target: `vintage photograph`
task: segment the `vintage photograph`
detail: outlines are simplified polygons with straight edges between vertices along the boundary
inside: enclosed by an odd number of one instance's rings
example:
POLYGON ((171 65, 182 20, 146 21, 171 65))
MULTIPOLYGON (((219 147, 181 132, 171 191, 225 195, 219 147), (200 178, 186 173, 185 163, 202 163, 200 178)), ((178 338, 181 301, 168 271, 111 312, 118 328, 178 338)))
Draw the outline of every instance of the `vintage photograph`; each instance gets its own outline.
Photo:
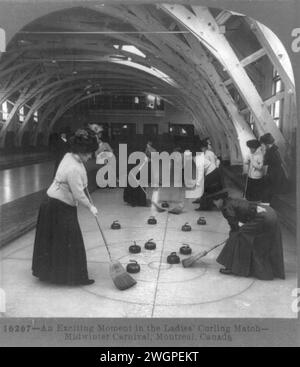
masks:
POLYGON ((231 332, 257 332, 258 328, 246 330, 246 320, 291 320, 296 323, 298 315, 297 200, 297 87, 300 82, 300 6, 294 1, 193 1, 67 0, 13 1, 0 0, 0 316, 0 321, 15 320, 12 324, 6 323, 0 332, 15 337, 14 328, 23 318, 34 320, 73 319, 70 329, 62 322, 51 329, 70 342, 82 339, 83 332, 100 342, 110 344, 103 334, 117 331, 104 325, 106 321, 133 319, 157 321, 158 329, 136 325, 112 341, 123 343, 135 340, 191 342, 198 345, 207 340, 229 341, 231 332), (208 327, 208 320, 240 319, 231 331, 218 323, 208 327), (77 319, 101 319, 93 329, 77 323, 77 319), (196 325, 184 321, 192 319, 203 320, 196 325), (167 321, 182 320, 170 328, 167 321))

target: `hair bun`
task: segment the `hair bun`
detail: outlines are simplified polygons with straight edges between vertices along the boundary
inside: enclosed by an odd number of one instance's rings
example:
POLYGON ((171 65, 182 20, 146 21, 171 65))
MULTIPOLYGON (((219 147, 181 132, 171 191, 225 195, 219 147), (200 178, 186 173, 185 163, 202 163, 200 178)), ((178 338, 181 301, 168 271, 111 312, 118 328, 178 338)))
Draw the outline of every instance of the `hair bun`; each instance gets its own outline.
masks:
POLYGON ((88 153, 95 152, 98 148, 98 143, 96 137, 90 134, 87 130, 83 129, 78 129, 70 139, 70 143, 71 151, 74 153, 88 153))
POLYGON ((79 129, 75 132, 75 136, 79 138, 88 139, 89 135, 88 131, 87 131, 83 129, 79 129))

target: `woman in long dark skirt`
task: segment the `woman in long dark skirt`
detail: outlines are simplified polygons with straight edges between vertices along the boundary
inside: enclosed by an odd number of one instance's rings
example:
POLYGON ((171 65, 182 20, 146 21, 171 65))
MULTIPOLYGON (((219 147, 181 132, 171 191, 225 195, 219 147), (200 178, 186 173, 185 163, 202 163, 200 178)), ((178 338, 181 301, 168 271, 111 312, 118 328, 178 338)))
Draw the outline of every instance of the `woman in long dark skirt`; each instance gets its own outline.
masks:
MULTIPOLYGON (((140 186, 134 187, 131 186, 129 181, 129 177, 128 175, 127 187, 124 188, 123 196, 123 200, 128 204, 134 207, 137 206, 147 206, 147 200, 146 196, 145 189, 140 186)), ((128 173, 130 176, 130 171, 136 166, 134 165, 128 164, 128 173)), ((136 180, 140 180, 140 174, 139 172, 136 176, 136 180)), ((131 175, 131 179, 135 182, 135 176, 131 175)))
POLYGON ((67 153, 62 160, 58 168, 53 182, 47 191, 47 196, 43 203, 41 204, 38 217, 34 247, 32 266, 33 275, 37 277, 41 280, 59 284, 82 285, 94 284, 94 280, 88 278, 86 254, 82 234, 79 225, 77 215, 77 207, 78 203, 88 208, 93 215, 97 215, 97 208, 91 204, 84 191, 87 186, 87 174, 83 163, 87 161, 98 146, 96 138, 88 134, 87 130, 78 130, 70 140, 71 153, 67 153))
POLYGON ((260 141, 265 147, 264 163, 267 167, 266 181, 265 200, 263 200, 267 202, 271 202, 274 195, 277 194, 284 193, 287 189, 288 182, 282 165, 282 160, 280 155, 279 150, 275 143, 273 136, 269 133, 265 133, 260 139, 260 141))
POLYGON ((212 199, 214 203, 222 212, 223 216, 227 219, 230 229, 229 237, 223 249, 216 261, 225 267, 219 271, 224 274, 232 274, 247 277, 255 277, 262 280, 271 280, 275 278, 285 279, 283 253, 281 231, 276 213, 273 209, 266 205, 261 205, 242 199, 236 199, 228 198, 226 193, 216 193, 212 199))

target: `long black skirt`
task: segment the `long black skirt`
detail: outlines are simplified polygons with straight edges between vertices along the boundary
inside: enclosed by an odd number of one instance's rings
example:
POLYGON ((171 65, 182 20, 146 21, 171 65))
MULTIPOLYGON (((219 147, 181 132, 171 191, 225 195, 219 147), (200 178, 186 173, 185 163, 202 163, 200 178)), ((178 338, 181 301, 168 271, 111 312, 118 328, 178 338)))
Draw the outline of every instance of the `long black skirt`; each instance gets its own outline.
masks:
POLYGON ((233 274, 246 277, 255 277, 262 280, 271 280, 275 278, 285 279, 281 231, 276 213, 273 209, 267 206, 263 206, 267 212, 260 213, 251 221, 247 222, 237 231, 231 233, 223 249, 217 259, 220 264, 231 270, 233 274))
POLYGON ((248 178, 246 194, 246 199, 250 201, 263 201, 265 194, 265 180, 264 178, 256 179, 248 178))
POLYGON ((47 197, 43 202, 40 207, 37 224, 33 255, 32 268, 33 275, 37 277, 41 280, 59 284, 77 284, 88 279, 87 264, 86 254, 82 234, 79 225, 77 215, 77 207, 70 206, 59 200, 47 197))
POLYGON ((137 188, 133 188, 130 186, 129 186, 124 189, 123 198, 124 201, 133 206, 147 206, 146 194, 145 193, 139 185, 137 188))

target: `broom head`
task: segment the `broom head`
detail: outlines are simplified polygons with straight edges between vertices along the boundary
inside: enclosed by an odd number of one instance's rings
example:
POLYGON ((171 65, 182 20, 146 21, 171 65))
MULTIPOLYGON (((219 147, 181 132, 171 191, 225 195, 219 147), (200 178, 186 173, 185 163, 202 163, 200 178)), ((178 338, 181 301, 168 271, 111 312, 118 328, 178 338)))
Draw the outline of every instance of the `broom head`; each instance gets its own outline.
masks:
POLYGON ((207 255, 208 252, 206 251, 201 251, 199 253, 189 257, 183 260, 182 259, 182 264, 184 268, 190 267, 198 260, 203 257, 207 255))
POLYGON ((135 279, 127 272, 126 271, 120 262, 116 261, 115 261, 111 263, 110 268, 110 275, 116 287, 120 290, 125 290, 129 288, 130 288, 137 283, 135 279))

